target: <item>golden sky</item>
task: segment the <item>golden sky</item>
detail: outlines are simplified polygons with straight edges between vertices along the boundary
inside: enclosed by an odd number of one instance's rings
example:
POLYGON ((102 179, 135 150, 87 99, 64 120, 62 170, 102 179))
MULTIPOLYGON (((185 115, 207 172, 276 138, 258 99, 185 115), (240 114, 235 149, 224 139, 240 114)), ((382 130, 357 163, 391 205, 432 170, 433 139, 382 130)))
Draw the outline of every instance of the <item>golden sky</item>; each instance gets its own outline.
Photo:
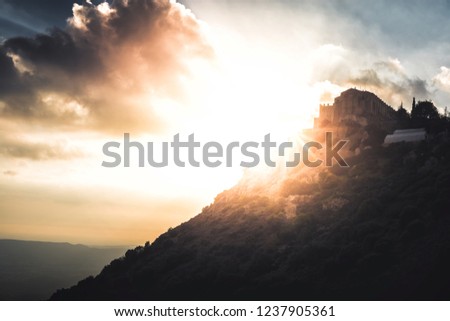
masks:
POLYGON ((393 52, 391 45, 377 46, 377 42, 390 44, 382 30, 335 8, 295 2, 185 1, 192 11, 180 3, 164 0, 120 0, 112 2, 75 4, 66 25, 35 36, 11 37, 2 41, 0 49, 0 238, 27 239, 105 245, 137 245, 153 239, 167 229, 191 218, 212 201, 219 192, 236 184, 242 175, 240 167, 224 168, 102 168, 102 145, 108 141, 122 141, 125 131, 138 141, 170 141, 177 132, 186 137, 193 132, 200 141, 260 141, 267 132, 280 141, 310 126, 321 102, 330 102, 343 90, 351 86, 373 90, 396 108, 403 100, 407 104, 413 95, 424 98, 432 94, 443 106, 450 90, 449 62, 438 55, 445 46, 437 47, 435 56, 428 54, 429 69, 410 66, 424 57, 419 50, 412 54, 405 47, 393 52))

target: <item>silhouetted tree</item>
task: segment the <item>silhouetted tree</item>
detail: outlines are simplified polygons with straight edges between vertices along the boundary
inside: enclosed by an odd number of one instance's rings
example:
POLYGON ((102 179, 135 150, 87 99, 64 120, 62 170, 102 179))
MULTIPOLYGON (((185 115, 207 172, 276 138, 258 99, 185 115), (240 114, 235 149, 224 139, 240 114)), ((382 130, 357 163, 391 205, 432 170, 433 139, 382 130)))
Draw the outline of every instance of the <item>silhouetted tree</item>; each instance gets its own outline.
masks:
POLYGON ((405 108, 403 108, 403 104, 397 111, 397 119, 400 121, 405 121, 409 120, 410 116, 408 112, 407 112, 405 108))
POLYGON ((440 118, 439 113, 432 101, 419 101, 412 111, 411 114, 411 118, 414 120, 431 120, 438 119, 440 118))

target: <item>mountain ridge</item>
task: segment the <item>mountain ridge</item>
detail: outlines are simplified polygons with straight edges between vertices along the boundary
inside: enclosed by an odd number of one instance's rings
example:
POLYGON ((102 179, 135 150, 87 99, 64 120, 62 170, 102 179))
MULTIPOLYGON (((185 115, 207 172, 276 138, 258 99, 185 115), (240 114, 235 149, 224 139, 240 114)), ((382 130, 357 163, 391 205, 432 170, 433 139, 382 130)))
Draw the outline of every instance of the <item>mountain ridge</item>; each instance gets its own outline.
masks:
POLYGON ((81 244, 72 244, 64 242, 54 242, 6 239, 1 239, 0 244, 0 300, 45 300, 57 289, 63 286, 67 286, 80 279, 96 273, 109 261, 125 252, 125 249, 120 247, 107 249, 89 247, 81 244))
POLYGON ((62 289, 53 294, 52 300, 217 300, 221 299, 322 300, 407 300, 450 299, 450 278, 445 271, 450 267, 450 238, 447 232, 450 228, 449 201, 447 196, 450 191, 450 147, 448 142, 414 144, 397 144, 386 147, 373 147, 350 159, 350 168, 332 167, 313 172, 303 168, 293 169, 283 180, 278 195, 261 193, 264 189, 252 189, 239 186, 219 194, 214 203, 204 208, 199 215, 160 236, 151 244, 128 251, 122 259, 112 261, 98 276, 85 279, 69 289, 62 289))

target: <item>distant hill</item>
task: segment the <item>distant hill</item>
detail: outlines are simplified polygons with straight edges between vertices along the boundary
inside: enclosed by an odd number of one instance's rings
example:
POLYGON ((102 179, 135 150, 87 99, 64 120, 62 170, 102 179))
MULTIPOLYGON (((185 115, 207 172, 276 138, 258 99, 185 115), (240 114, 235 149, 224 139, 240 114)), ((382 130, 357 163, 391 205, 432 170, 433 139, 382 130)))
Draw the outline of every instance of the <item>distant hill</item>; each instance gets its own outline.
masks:
POLYGON ((105 264, 114 258, 122 255, 127 251, 123 248, 108 248, 102 249, 64 243, 55 243, 13 240, 0 240, 0 300, 47 300, 56 289, 70 285, 82 278, 97 274, 105 264))
POLYGON ((450 145, 446 140, 416 144, 394 144, 388 147, 372 146, 348 160, 350 168, 335 167, 315 169, 295 168, 283 174, 277 173, 254 185, 244 182, 218 196, 213 204, 204 208, 199 215, 162 235, 151 244, 128 251, 123 258, 112 261, 98 276, 85 279, 69 289, 60 290, 51 297, 55 300, 170 300, 216 299, 363 300, 450 300, 450 145))

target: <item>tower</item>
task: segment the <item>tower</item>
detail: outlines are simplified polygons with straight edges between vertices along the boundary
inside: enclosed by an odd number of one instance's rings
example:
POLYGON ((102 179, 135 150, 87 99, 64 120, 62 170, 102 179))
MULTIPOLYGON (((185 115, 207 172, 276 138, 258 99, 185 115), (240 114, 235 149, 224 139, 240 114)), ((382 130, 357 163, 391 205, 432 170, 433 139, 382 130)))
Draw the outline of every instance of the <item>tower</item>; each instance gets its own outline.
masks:
POLYGON ((414 96, 413 98, 412 106, 412 110, 413 112, 416 106, 416 101, 414 96))

